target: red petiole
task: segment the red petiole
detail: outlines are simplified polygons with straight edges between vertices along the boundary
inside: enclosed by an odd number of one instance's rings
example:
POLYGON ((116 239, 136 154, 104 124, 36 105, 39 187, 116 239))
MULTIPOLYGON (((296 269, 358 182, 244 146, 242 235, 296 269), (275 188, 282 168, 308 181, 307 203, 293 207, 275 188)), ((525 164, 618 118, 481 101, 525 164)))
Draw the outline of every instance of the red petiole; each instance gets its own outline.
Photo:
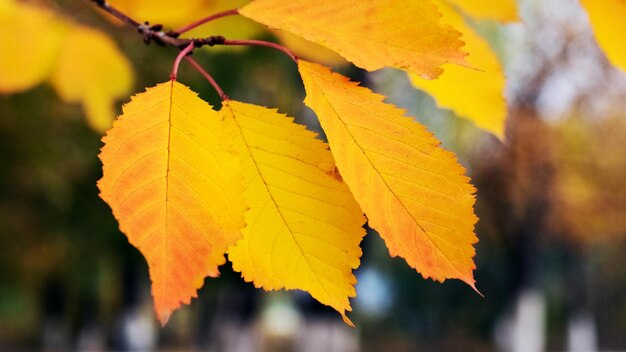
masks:
POLYGON ((227 11, 226 11, 209 16, 194 22, 175 30, 174 32, 180 35, 206 23, 224 17, 234 15, 239 15, 238 9, 232 9, 227 11))
POLYGON ((185 48, 181 50, 175 60, 173 67, 172 72, 170 76, 171 80, 176 80, 177 76, 178 69, 181 61, 186 56, 191 52, 192 52, 195 46, 194 42, 190 42, 185 48))

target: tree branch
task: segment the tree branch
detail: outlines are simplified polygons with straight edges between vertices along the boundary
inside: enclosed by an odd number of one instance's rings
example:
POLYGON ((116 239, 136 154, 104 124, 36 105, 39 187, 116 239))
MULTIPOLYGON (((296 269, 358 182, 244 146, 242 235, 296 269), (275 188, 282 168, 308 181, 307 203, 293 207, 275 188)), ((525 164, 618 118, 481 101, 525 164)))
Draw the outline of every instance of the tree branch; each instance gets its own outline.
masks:
POLYGON ((163 26, 160 24, 151 25, 147 22, 141 23, 133 19, 109 4, 104 0, 88 0, 96 5, 100 8, 129 25, 137 29, 140 34, 142 34, 145 43, 149 44, 154 41, 156 44, 164 46, 173 46, 181 50, 193 43, 196 48, 204 46, 225 45, 248 45, 269 47, 280 51, 289 56, 293 61, 297 62, 297 56, 289 49, 276 43, 257 40, 228 40, 222 36, 212 36, 204 38, 179 38, 180 34, 210 21, 226 16, 238 14, 238 9, 230 10, 207 17, 183 27, 175 31, 163 31, 163 26))
MULTIPOLYGON (((212 36, 204 38, 179 38, 180 34, 190 30, 210 21, 226 16, 238 14, 238 9, 228 10, 202 19, 180 28, 175 31, 164 31, 161 24, 150 25, 149 22, 140 23, 109 4, 104 0, 86 0, 93 3, 100 8, 125 23, 135 28, 143 37, 145 43, 149 44, 154 41, 157 45, 166 46, 172 46, 184 51, 177 59, 172 74, 174 78, 181 60, 195 48, 198 48, 206 45, 210 46, 219 45, 242 45, 263 46, 278 50, 289 56, 293 61, 297 63, 298 58, 292 51, 285 47, 276 43, 258 40, 228 40, 222 36, 212 36)), ((227 97, 219 88, 215 82, 194 60, 187 57, 187 59, 216 89, 222 98, 227 97)))
POLYGON ((145 44, 149 44, 153 41, 159 45, 167 45, 176 47, 181 50, 188 46, 192 41, 189 39, 178 39, 178 34, 171 32, 163 32, 163 26, 159 24, 151 25, 147 22, 141 23, 133 19, 109 4, 104 0, 87 0, 93 3, 106 12, 117 18, 123 22, 137 29, 137 31, 143 36, 145 44))

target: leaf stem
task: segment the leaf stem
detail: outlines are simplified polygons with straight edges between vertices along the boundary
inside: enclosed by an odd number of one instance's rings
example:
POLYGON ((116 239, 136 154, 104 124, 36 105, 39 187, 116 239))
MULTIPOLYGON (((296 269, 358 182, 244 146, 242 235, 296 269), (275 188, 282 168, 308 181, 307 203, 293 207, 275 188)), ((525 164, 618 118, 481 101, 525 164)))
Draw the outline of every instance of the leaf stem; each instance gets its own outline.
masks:
POLYGON ((229 97, 225 94, 221 88, 210 74, 204 70, 196 60, 191 57, 188 56, 184 58, 211 84, 218 94, 223 101, 229 100, 229 97))
POLYGON ((163 26, 158 24, 150 26, 148 22, 141 24, 110 5, 104 0, 88 0, 107 12, 126 23, 134 27, 143 35, 145 44, 148 44, 153 41, 161 45, 169 45, 181 49, 193 44, 197 47, 205 45, 241 45, 262 46, 272 48, 281 51, 290 57, 293 61, 297 63, 298 58, 292 51, 285 47, 276 43, 259 40, 228 40, 221 36, 213 36, 205 38, 179 38, 180 34, 190 30, 210 21, 227 16, 239 14, 239 9, 233 9, 212 15, 182 27, 175 31, 163 31, 163 26))
POLYGON ((226 39, 220 43, 215 43, 218 45, 242 45, 261 46, 275 49, 280 51, 284 53, 291 58, 294 62, 298 63, 298 57, 289 49, 283 46, 276 43, 266 41, 258 40, 230 40, 226 39))
POLYGON ((176 80, 179 66, 182 59, 192 52, 195 47, 195 44, 192 40, 192 42, 188 44, 185 48, 181 50, 175 60, 170 78, 172 81, 176 80))
POLYGON ((228 98, 214 80, 207 72, 203 70, 197 62, 186 56, 195 48, 207 45, 209 46, 220 45, 238 45, 261 46, 270 48, 281 51, 297 63, 298 57, 289 49, 279 44, 271 42, 259 40, 228 40, 221 36, 212 36, 204 38, 179 38, 180 34, 188 31, 210 21, 227 16, 239 14, 239 9, 234 9, 215 14, 204 18, 190 24, 182 27, 175 31, 163 31, 163 26, 159 24, 151 25, 147 22, 141 23, 135 20, 108 4, 106 0, 88 0, 103 10, 136 29, 143 37, 145 43, 148 44, 154 42, 159 45, 166 46, 172 46, 181 50, 174 63, 173 69, 170 78, 175 81, 179 65, 183 58, 186 58, 188 62, 212 84, 222 99, 227 100, 228 98))
POLYGON ((214 20, 224 17, 234 15, 239 15, 239 9, 232 9, 230 10, 214 14, 210 16, 206 17, 194 22, 177 29, 173 32, 180 35, 197 27, 214 20))

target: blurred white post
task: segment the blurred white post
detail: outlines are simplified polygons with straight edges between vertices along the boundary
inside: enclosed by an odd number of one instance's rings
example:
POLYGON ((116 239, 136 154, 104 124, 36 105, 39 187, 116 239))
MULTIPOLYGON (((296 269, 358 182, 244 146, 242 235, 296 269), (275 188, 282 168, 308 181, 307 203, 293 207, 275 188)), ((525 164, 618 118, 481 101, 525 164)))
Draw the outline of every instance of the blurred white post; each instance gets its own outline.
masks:
POLYGON ((574 352, 579 352, 598 351, 597 335, 596 326, 594 321, 592 315, 587 312, 579 312, 570 318, 568 322, 567 339, 567 351, 574 352))
POLYGON ((545 350, 546 306, 544 294, 540 290, 534 289, 526 289, 521 292, 516 301, 513 312, 509 313, 498 325, 495 332, 496 343, 500 350, 508 352, 541 352, 545 350))

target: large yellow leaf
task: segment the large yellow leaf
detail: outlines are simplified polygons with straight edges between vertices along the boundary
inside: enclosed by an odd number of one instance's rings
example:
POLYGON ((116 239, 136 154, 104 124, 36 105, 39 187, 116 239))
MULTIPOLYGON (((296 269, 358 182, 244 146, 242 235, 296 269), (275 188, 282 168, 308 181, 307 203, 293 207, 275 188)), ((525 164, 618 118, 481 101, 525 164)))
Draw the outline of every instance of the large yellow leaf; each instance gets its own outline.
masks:
POLYGON ((435 78, 441 74, 442 70, 439 66, 447 62, 460 64, 464 64, 464 53, 459 49, 464 43, 459 39, 460 33, 448 26, 439 24, 440 15, 431 0, 373 0, 369 1, 351 0, 304 0, 294 1, 272 0, 255 0, 240 10, 241 14, 273 28, 286 30, 334 50, 358 66, 371 71, 388 66, 403 69, 426 78, 435 78))
POLYGON ((89 125, 96 131, 103 132, 110 127, 115 115, 114 104, 116 99, 128 94, 132 85, 133 78, 130 64, 109 36, 99 31, 79 25, 70 24, 62 44, 63 48, 57 65, 52 74, 51 81, 58 94, 66 101, 83 103, 89 125))
POLYGON ((581 3, 588 13, 591 24, 597 41, 611 63, 625 72, 626 72, 626 47, 625 43, 626 23, 626 0, 581 0, 581 3))
POLYGON ((155 308, 162 323, 166 323, 171 313, 183 303, 188 304, 207 276, 216 277, 219 273, 217 267, 225 262, 224 255, 226 248, 240 238, 240 229, 245 225, 243 216, 245 209, 240 167, 224 144, 230 139, 216 112, 185 86, 173 81, 160 84, 134 96, 132 101, 124 106, 124 113, 103 139, 105 144, 100 155, 103 165, 103 177, 98 183, 102 198, 110 205, 122 231, 133 245, 141 251, 149 265, 155 308))
POLYGON ((519 18, 516 0, 496 0, 498 1, 490 0, 444 0, 460 8, 468 15, 477 19, 496 20, 496 21, 507 22, 517 21, 519 18))
POLYGON ((317 300, 336 309, 343 316, 345 323, 352 324, 344 313, 351 310, 348 298, 356 296, 353 285, 357 282, 351 270, 358 267, 361 251, 359 244, 365 232, 362 226, 365 221, 362 213, 346 185, 334 177, 334 161, 325 144, 302 126, 294 124, 293 120, 266 108, 233 101, 224 103, 221 114, 226 124, 234 125, 239 132, 238 141, 240 157, 243 163, 246 187, 245 194, 250 208, 246 215, 247 226, 243 231, 244 237, 227 251, 235 270, 241 272, 246 281, 253 281, 255 286, 270 290, 283 289, 299 289, 307 291, 317 300))
POLYGON ((504 97, 505 79, 502 67, 497 57, 486 41, 482 38, 469 26, 465 22, 462 16, 453 8, 440 0, 434 0, 443 16, 442 22, 450 25, 464 33, 462 38, 466 44, 465 49, 469 54, 467 58, 468 63, 479 70, 471 69, 455 65, 446 65, 444 73, 436 80, 427 81, 410 74, 411 81, 414 86, 428 93, 435 98, 439 106, 453 110, 458 115, 474 122, 477 126, 486 130, 503 139, 507 107, 504 97))
POLYGON ((0 93, 20 92, 31 88, 45 80, 50 73, 56 61, 61 35, 60 24, 54 18, 54 14, 38 7, 11 0, 0 0, 0 93))
POLYGON ((472 229, 478 218, 473 214, 474 190, 464 175, 465 170, 458 163, 454 155, 439 146, 439 141, 423 127, 404 115, 404 111, 383 102, 383 96, 378 95, 319 65, 300 60, 299 67, 307 94, 305 103, 315 111, 325 131, 339 171, 367 216, 370 225, 382 235, 392 256, 400 256, 425 277, 441 281, 450 278, 457 278, 474 287, 473 271, 475 267, 472 259, 475 253, 473 245, 477 240, 472 229))

